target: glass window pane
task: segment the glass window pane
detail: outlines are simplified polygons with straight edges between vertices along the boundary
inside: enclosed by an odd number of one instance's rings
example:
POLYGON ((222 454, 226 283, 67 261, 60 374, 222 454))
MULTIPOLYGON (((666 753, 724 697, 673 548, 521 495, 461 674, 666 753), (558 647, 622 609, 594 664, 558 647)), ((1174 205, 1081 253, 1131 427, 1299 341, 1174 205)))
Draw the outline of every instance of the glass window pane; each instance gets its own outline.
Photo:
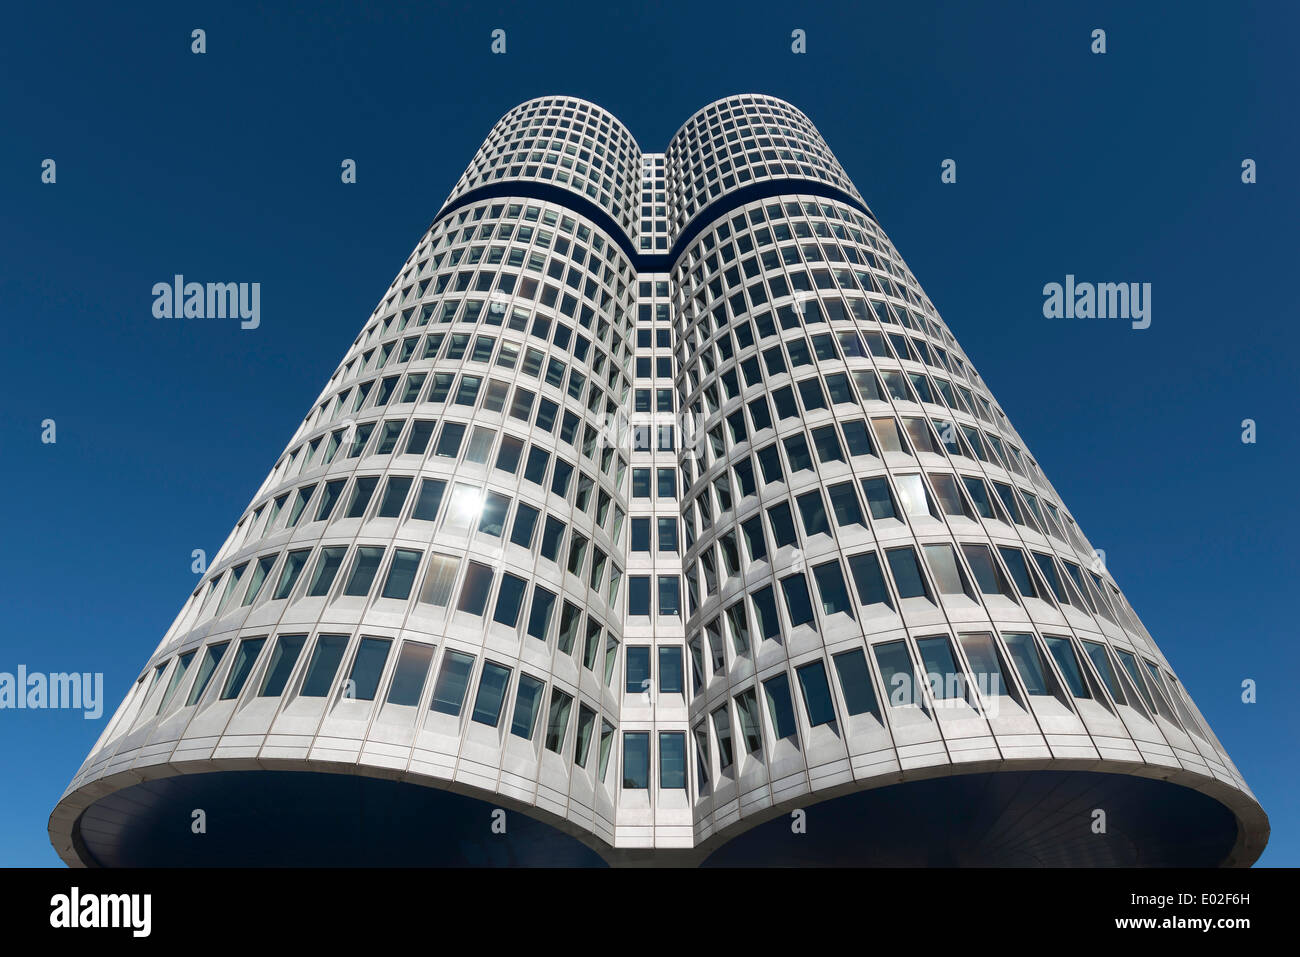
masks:
POLYGON ((419 700, 433 655, 434 648, 430 645, 409 641, 404 643, 387 696, 387 702, 394 705, 415 706, 419 700))
POLYGON ((532 676, 521 673, 516 699, 511 730, 510 734, 529 740, 534 732, 542 701, 545 686, 544 682, 532 676))
POLYGON ((479 685, 472 716, 473 721, 493 727, 498 725, 501 710, 511 673, 510 668, 491 662, 485 662, 479 685))
POLYGON ((473 656, 450 650, 444 658, 431 701, 431 710, 454 716, 459 715, 466 693, 471 672, 475 660, 473 656))
POLYGON ((659 737, 660 765, 660 787, 664 789, 686 789, 686 757, 685 734, 681 732, 660 732, 659 737))
POLYGON ((299 693, 300 697, 323 697, 329 694, 349 640, 348 635, 319 635, 299 693))
POLYGON ((649 767, 650 763, 649 746, 649 736, 647 732, 624 732, 623 778, 623 788, 628 790, 649 788, 649 767))
POLYGON ((849 716, 868 713, 880 717, 876 697, 864 652, 860 648, 836 655, 833 659, 849 716))
POLYGON ((364 636, 361 641, 348 679, 344 687, 343 698, 363 701, 372 701, 374 697, 386 663, 392 640, 364 636))
POLYGON ((308 638, 306 634, 279 635, 259 692, 260 697, 277 697, 283 694, 284 688, 298 660, 299 655, 308 638))
POLYGON ((797 671, 810 723, 813 727, 834 722, 836 715, 824 665, 821 661, 816 661, 801 667, 797 671))

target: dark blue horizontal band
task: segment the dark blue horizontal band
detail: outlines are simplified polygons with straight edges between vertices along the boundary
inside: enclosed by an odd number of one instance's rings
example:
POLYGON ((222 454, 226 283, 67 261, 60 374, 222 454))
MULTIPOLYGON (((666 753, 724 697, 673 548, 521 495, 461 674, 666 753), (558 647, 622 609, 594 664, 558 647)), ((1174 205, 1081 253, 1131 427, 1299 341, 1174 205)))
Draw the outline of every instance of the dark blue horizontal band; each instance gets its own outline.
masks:
POLYGON ((615 240, 639 273, 667 273, 681 253, 713 222, 731 210, 758 200, 789 194, 809 195, 836 200, 856 209, 876 223, 875 217, 863 202, 842 190, 819 181, 795 178, 782 178, 756 182, 727 193, 695 214, 679 235, 671 250, 665 253, 645 252, 637 249, 626 232, 605 209, 576 193, 550 183, 530 180, 505 180, 470 190, 443 207, 432 222, 430 228, 443 218, 473 203, 488 199, 520 198, 552 203, 563 207, 597 225, 615 240))

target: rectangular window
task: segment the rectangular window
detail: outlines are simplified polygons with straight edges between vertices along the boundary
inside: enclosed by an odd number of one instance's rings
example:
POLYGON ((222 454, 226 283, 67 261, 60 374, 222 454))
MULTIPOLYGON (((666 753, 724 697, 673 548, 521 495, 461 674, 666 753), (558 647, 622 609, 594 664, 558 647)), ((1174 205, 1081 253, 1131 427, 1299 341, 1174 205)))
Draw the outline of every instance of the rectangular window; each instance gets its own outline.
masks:
POLYGON ((813 727, 832 723, 837 719, 824 664, 819 660, 796 669, 810 723, 813 727))
POLYGON ((556 594, 538 585, 534 587, 532 601, 527 628, 528 635, 544 642, 547 637, 551 615, 557 598, 556 594))
POLYGON ((459 565, 459 559, 451 556, 435 554, 430 557, 429 566, 419 600, 420 602, 446 608, 450 601, 452 588, 459 565))
POLYGON ((490 566, 478 562, 470 561, 467 570, 465 580, 462 586, 457 610, 479 616, 484 612, 491 587, 494 572, 490 566))
POLYGON ((475 659, 469 655, 454 651, 448 651, 444 658, 431 701, 431 710, 453 716, 459 715, 465 698, 469 680, 475 659))
POLYGON ((270 656, 270 662, 266 668, 266 674, 261 681, 261 688, 256 696, 266 698, 277 698, 285 692, 285 687, 303 649, 303 645, 307 644, 307 635, 280 635, 276 641, 276 648, 270 656))
POLYGON ((368 596, 385 550, 383 546, 359 546, 353 562, 352 570, 343 592, 343 596, 356 597, 364 597, 368 596))
POLYGON ((1000 653, 990 632, 964 634, 959 636, 959 641, 971 666, 971 673, 981 694, 987 696, 1012 695, 1012 685, 1008 679, 1006 669, 1000 653))
POLYGON ((344 698, 365 701, 373 701, 386 663, 392 640, 384 638, 362 637, 344 692, 344 698))
POLYGON ((287 598, 293 589, 310 555, 311 549, 304 549, 290 552, 286 558, 285 564, 281 572, 279 582, 272 596, 273 600, 277 600, 287 598))
POLYGON ((755 755, 761 755, 762 749, 762 739, 756 692, 752 688, 743 692, 735 698, 739 723, 739 730, 748 752, 755 755))
POLYGON ((432 658, 434 649, 431 645, 408 641, 403 644, 402 649, 387 696, 387 703, 412 707, 418 704, 432 658))
POLYGON ((647 646, 628 646, 625 666, 626 672, 625 693, 632 694, 648 693, 651 686, 651 649, 647 646))
POLYGON ((718 741, 720 770, 725 770, 732 765, 734 759, 732 744, 731 728, 727 709, 725 705, 713 711, 712 716, 716 736, 718 741))
POLYGON ((650 761, 648 732, 624 732, 623 779, 622 787, 626 790, 649 788, 649 775, 650 761))
POLYGON ((914 667, 903 640, 897 640, 874 645, 872 649, 880 670, 888 701, 891 707, 906 707, 920 704, 914 667))
POLYGON ((354 486, 351 498, 345 513, 344 518, 359 518, 363 517, 378 483, 378 476, 358 477, 354 486))
POLYGON ((511 734, 530 741, 539 715, 545 687, 544 682, 532 676, 521 673, 517 691, 511 730, 511 734))
POLYGON ((869 713, 879 718, 879 709, 869 670, 864 653, 860 648, 837 654, 833 659, 849 716, 869 713))
POLYGON ((553 687, 548 714, 545 747, 549 750, 557 754, 561 752, 566 734, 569 717, 573 700, 572 696, 553 687))
POLYGON ((318 637, 299 693, 300 697, 323 697, 329 694, 349 640, 348 635, 323 634, 318 637))
POLYGON ((901 599, 922 598, 933 601, 918 562, 914 547, 909 546, 886 550, 886 556, 901 599))
POLYGON ((497 728, 511 673, 510 668, 491 662, 485 662, 481 676, 473 710, 471 717, 473 721, 497 728))
POLYGON ((580 705, 574 752, 574 765, 580 768, 585 768, 588 757, 596 717, 595 713, 585 705, 580 705))
POLYGON ((503 573, 502 580, 492 621, 514 629, 517 625, 523 597, 526 587, 526 582, 521 578, 509 573, 503 573))
POLYGON ((659 732, 660 784, 661 789, 686 789, 686 755, 685 734, 681 732, 659 732))
POLYGON ((267 637, 244 638, 239 644, 233 664, 220 697, 221 701, 235 699, 241 693, 267 637))

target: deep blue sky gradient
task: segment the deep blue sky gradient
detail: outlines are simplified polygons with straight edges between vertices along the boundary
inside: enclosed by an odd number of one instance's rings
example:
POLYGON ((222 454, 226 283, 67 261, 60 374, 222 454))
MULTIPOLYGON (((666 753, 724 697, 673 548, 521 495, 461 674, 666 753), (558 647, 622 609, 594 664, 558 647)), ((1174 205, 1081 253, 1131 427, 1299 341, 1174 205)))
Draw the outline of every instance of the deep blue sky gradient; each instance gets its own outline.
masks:
POLYGON ((1300 864, 1296 757, 1297 304, 1297 8, 1288 4, 716 4, 574 5, 414 4, 402 11, 320 1, 266 10, 240 4, 11 4, 0 27, 0 485, 6 505, 0 530, 0 671, 103 671, 108 713, 95 723, 72 712, 0 711, 0 864, 57 865, 45 833, 47 814, 192 588, 191 549, 215 552, 495 120, 520 100, 553 92, 585 97, 616 113, 647 150, 659 151, 689 114, 725 94, 765 91, 799 105, 818 126, 1167 655, 1272 818, 1273 836, 1262 865, 1300 864), (1152 282, 1153 325, 1141 332, 1120 321, 1043 319, 1041 287, 1070 273, 1084 280, 1152 282), (262 283, 262 328, 242 332, 235 320, 155 320, 150 287, 178 272, 196 280, 262 283), (489 55, 489 32, 507 29, 508 54, 489 55), (1092 28, 1107 29, 1109 53, 1089 53, 1092 28), (342 158, 357 159, 358 184, 340 184, 342 158), (1258 160, 1258 184, 1240 183, 1242 158, 1258 160), (192 28, 207 29, 208 53, 189 53, 192 28), (57 160, 58 184, 40 184, 40 161, 57 160), (808 31, 808 54, 789 52, 794 27, 808 31), (940 184, 940 162, 957 160, 958 183, 940 184), (1258 420, 1258 444, 1239 441, 1245 417, 1258 420), (44 418, 57 420, 57 445, 38 441, 44 418), (1240 703, 1245 678, 1258 681, 1258 704, 1240 703))

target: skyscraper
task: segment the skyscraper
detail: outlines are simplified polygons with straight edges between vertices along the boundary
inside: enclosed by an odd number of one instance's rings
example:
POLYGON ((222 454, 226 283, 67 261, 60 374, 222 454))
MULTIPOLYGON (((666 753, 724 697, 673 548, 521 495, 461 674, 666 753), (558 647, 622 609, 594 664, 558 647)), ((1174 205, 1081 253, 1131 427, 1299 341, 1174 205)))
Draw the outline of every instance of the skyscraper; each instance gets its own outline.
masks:
POLYGON ((1002 410, 806 115, 779 99, 751 94, 717 101, 691 117, 661 154, 644 153, 617 118, 568 96, 528 100, 500 119, 390 285, 55 808, 50 839, 68 864, 655 863, 1249 865, 1263 852, 1269 823, 1245 782, 1002 410))

